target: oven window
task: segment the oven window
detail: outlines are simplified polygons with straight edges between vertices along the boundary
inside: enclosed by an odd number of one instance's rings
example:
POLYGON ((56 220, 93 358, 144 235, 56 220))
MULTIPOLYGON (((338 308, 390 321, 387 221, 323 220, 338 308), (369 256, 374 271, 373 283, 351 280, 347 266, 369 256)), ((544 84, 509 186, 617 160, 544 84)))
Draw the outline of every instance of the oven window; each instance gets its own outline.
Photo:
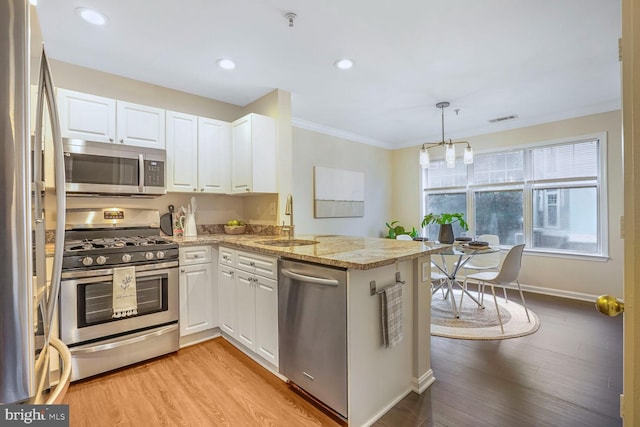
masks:
MULTIPOLYGON (((111 281, 101 282, 78 285, 78 328, 120 320, 112 318, 113 306, 113 286, 111 281)), ((168 310, 168 275, 162 275, 136 278, 137 303, 139 316, 168 310)))
POLYGON ((119 158, 115 157, 79 154, 71 154, 71 156, 65 158, 65 174, 67 183, 96 184, 119 185, 125 185, 138 186, 139 176, 139 163, 137 159, 119 158))

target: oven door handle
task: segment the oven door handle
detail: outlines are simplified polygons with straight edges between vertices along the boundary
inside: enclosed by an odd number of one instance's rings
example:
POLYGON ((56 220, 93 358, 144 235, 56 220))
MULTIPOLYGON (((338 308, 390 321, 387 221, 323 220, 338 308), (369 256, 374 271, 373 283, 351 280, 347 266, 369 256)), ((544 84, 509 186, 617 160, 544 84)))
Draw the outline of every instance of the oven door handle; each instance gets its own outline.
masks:
POLYGON ((105 351, 145 341, 174 331, 178 328, 178 324, 173 324, 150 333, 114 342, 97 345, 88 347, 70 348, 70 352, 74 355, 99 352, 101 351, 105 351))

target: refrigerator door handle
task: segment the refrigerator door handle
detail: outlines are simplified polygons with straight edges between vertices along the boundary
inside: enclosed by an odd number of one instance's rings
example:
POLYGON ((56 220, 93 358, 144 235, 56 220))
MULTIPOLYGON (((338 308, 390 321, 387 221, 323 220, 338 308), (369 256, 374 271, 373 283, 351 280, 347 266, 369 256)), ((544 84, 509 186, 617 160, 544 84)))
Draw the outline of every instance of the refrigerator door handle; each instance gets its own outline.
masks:
POLYGON ((36 124, 42 123, 43 109, 41 103, 41 96, 46 97, 51 125, 53 145, 57 215, 56 219, 54 253, 53 268, 51 280, 51 287, 47 301, 46 324, 50 327, 45 333, 45 345, 49 345, 51 333, 50 325, 52 325, 60 290, 62 259, 64 247, 64 228, 66 207, 65 178, 64 157, 61 134, 59 116, 55 100, 54 87, 51 75, 50 66, 43 46, 40 68, 38 106, 36 124))

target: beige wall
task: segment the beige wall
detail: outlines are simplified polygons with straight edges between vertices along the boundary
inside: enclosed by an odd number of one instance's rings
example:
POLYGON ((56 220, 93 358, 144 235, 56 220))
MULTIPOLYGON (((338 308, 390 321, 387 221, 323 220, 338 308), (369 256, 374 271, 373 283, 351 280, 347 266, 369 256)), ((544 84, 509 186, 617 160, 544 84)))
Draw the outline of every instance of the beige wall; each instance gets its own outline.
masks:
POLYGON ((385 229, 384 223, 390 219, 392 210, 391 205, 392 184, 391 151, 300 128, 293 127, 293 193, 294 199, 296 232, 300 234, 335 234, 376 237, 381 236, 385 229), (349 218, 314 218, 313 210, 314 204, 314 193, 313 180, 314 166, 318 166, 360 172, 365 174, 365 205, 363 217, 349 218))
MULTIPOLYGON (((620 218, 623 213, 621 111, 605 113, 491 134, 465 137, 472 145, 476 154, 505 147, 562 139, 603 132, 607 134, 608 150, 607 154, 609 259, 604 261, 525 254, 520 279, 523 284, 541 289, 541 291, 579 298, 590 299, 595 296, 608 293, 622 298, 623 241, 620 237, 620 218)), ((409 224, 419 222, 422 214, 421 205, 420 169, 418 163, 418 146, 393 151, 393 217, 409 224)))

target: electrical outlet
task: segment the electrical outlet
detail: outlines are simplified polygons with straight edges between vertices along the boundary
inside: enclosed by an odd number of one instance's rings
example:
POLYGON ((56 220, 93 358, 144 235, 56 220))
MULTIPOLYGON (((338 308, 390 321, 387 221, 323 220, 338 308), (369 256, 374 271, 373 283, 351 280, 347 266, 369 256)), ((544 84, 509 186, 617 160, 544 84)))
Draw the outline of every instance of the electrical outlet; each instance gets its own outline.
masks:
POLYGON ((430 281, 431 273, 431 264, 428 262, 423 262, 422 265, 422 282, 426 282, 430 281))

